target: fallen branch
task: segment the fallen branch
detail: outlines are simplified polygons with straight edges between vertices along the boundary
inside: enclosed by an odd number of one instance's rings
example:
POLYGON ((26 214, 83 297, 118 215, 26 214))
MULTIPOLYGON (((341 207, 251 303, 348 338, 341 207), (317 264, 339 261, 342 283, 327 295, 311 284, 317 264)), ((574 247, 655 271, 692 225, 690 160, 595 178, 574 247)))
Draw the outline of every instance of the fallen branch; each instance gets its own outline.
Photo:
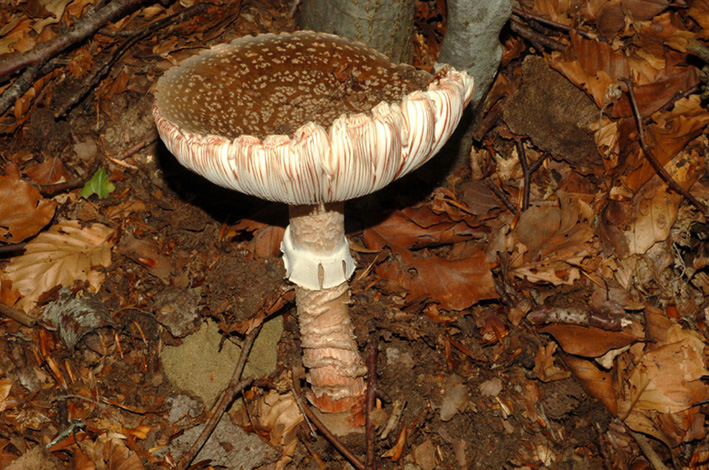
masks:
POLYGON ((567 46, 560 42, 544 35, 523 24, 517 19, 513 17, 509 23, 511 30, 532 44, 540 52, 546 48, 555 51, 560 52, 565 50, 567 46))
POLYGON ((115 0, 88 15, 83 19, 76 23, 64 34, 39 44, 28 51, 16 54, 0 61, 0 83, 6 81, 12 74, 25 67, 41 65, 60 52, 90 36, 110 22, 115 21, 147 1, 145 0, 115 0))
POLYGON ((34 327, 36 323, 36 320, 23 312, 15 309, 4 304, 0 302, 0 315, 10 318, 14 320, 27 327, 34 327))
POLYGON ((707 206, 692 195, 685 189, 676 182, 659 161, 648 144, 646 138, 642 117, 639 111, 634 91, 633 81, 632 78, 627 81, 628 85, 629 97, 634 118, 638 131, 640 143, 644 156, 669 188, 684 197, 700 211, 707 215, 707 206))
POLYGON ((524 146, 521 140, 515 142, 515 143, 523 173, 523 201, 521 210, 525 211, 529 208, 530 194, 531 178, 543 163, 547 157, 546 153, 540 157, 530 165, 527 160, 526 153, 524 149, 524 146))
POLYGON ((519 214, 519 210, 499 188, 488 178, 486 178, 485 182, 488 187, 513 214, 519 214))
MULTIPOLYGON (((168 26, 171 24, 180 22, 206 10, 207 5, 203 3, 199 3, 188 8, 181 12, 167 17, 134 30, 129 31, 128 38, 116 48, 105 58, 101 64, 93 69, 92 73, 83 80, 76 93, 72 95, 62 103, 54 113, 55 118, 61 117, 75 105, 107 75, 115 62, 128 50, 137 42, 151 35, 158 30, 168 26)), ((104 30, 100 30, 99 34, 106 34, 104 30)))
POLYGON ((52 72, 61 65, 55 60, 51 60, 43 64, 39 64, 28 68, 0 95, 0 115, 4 114, 11 106, 29 90, 38 79, 52 72))

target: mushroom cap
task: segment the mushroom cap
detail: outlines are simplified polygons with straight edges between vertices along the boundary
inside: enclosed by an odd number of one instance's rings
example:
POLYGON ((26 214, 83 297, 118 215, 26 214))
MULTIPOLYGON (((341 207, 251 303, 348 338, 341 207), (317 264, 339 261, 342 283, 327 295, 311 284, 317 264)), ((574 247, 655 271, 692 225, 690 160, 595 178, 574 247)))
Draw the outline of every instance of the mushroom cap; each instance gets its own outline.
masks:
POLYGON ((170 70, 158 81, 153 113, 161 139, 181 164, 218 185, 268 200, 297 205, 344 201, 374 192, 422 165, 440 150, 457 125, 473 93, 473 79, 465 73, 446 68, 433 76, 404 64, 395 65, 384 55, 364 45, 330 34, 301 31, 240 38, 193 56, 170 70))

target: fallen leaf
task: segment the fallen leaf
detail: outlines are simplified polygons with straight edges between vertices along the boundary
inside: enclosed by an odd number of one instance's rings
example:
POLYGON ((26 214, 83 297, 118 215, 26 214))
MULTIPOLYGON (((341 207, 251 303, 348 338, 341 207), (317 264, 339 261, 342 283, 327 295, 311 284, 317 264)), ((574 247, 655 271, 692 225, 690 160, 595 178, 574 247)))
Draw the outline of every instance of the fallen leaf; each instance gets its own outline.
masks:
POLYGON ((590 326, 584 326, 569 324, 551 324, 539 329, 540 332, 551 334, 561 346, 566 353, 586 357, 593 358, 601 356, 613 349, 619 349, 642 339, 623 331, 610 331, 590 326))
POLYGON ((555 285, 571 284, 581 276, 578 267, 591 252, 592 242, 594 234, 588 221, 591 211, 588 205, 580 200, 572 199, 570 194, 558 190, 559 207, 544 206, 532 207, 523 212, 514 231, 509 234, 507 244, 511 249, 509 264, 510 275, 526 279, 532 282, 549 282, 555 285))
POLYGON ((51 158, 40 164, 28 168, 25 172, 32 180, 39 184, 48 185, 70 180, 72 177, 71 173, 67 170, 60 159, 55 157, 56 158, 51 158))
POLYGON ((36 234, 51 221, 57 204, 53 201, 42 198, 38 190, 20 178, 19 174, 13 166, 11 169, 6 169, 6 176, 0 176, 0 242, 13 243, 20 242, 36 234))
POLYGON ((557 349, 557 344, 552 342, 548 344, 540 346, 535 357, 535 363, 533 371, 542 382, 547 382, 565 379, 571 375, 569 371, 561 368, 555 364, 555 359, 554 354, 557 349))
POLYGON ((565 364, 570 368, 576 378, 590 395, 602 401, 610 413, 615 416, 618 412, 618 406, 616 393, 613 387, 612 373, 601 370, 592 362, 588 360, 573 356, 565 356, 565 364))
POLYGON ((270 445, 281 449, 282 455, 279 463, 286 464, 292 459, 298 441, 297 436, 297 427, 303 420, 303 416, 300 411, 293 395, 289 393, 281 395, 277 391, 273 390, 257 400, 252 419, 259 428, 268 432, 270 445))
POLYGON ((369 248, 381 249, 385 246, 398 246, 410 250, 416 250, 424 248, 451 244, 480 237, 481 230, 470 226, 463 221, 454 221, 446 213, 436 214, 426 205, 394 211, 386 219, 364 231, 365 242, 369 248))
POLYGON ((446 260, 434 256, 426 257, 414 254, 407 250, 400 251, 391 262, 384 263, 378 267, 376 271, 379 276, 392 280, 407 289, 411 298, 422 297, 428 297, 431 302, 436 303, 444 310, 463 310, 470 307, 481 300, 497 298, 490 264, 484 251, 481 247, 476 254, 468 258, 456 260, 446 260))
POLYGON ((69 287, 77 281, 87 281, 93 291, 97 291, 103 282, 105 274, 94 269, 99 266, 108 267, 111 262, 111 248, 114 242, 110 238, 115 230, 100 224, 94 224, 82 227, 78 221, 72 220, 55 224, 47 231, 40 234, 26 245, 24 254, 14 258, 4 269, 3 278, 12 281, 12 287, 23 296, 17 303, 16 307, 29 311, 43 293, 60 285, 69 287))

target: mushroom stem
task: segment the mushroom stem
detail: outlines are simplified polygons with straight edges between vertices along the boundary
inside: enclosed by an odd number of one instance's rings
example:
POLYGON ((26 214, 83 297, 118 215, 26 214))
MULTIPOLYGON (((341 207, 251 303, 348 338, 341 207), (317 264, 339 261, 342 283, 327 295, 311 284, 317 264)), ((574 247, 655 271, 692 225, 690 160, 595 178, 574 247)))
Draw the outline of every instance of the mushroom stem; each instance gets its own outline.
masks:
MULTIPOLYGON (((296 300, 303 351, 303 363, 308 371, 307 378, 311 385, 308 397, 315 407, 326 413, 351 412, 351 425, 360 426, 363 421, 363 407, 365 400, 365 381, 366 369, 359 354, 349 313, 350 296, 348 281, 332 287, 313 290, 296 285, 296 300)), ((322 257, 339 250, 345 236, 344 227, 344 203, 299 206, 290 206, 290 230, 292 243, 296 248, 313 252, 322 257)))

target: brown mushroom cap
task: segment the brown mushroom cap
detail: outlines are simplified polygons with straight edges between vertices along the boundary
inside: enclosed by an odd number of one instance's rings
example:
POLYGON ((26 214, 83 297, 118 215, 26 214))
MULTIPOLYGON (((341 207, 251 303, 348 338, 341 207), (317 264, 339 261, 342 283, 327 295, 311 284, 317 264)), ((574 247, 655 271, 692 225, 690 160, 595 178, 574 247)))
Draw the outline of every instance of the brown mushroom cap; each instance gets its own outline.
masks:
POLYGON ((269 200, 298 204, 343 201, 374 192, 421 165, 437 152, 453 131, 472 95, 473 81, 465 72, 445 71, 434 79, 428 74, 406 65, 394 65, 383 55, 363 45, 332 35, 305 31, 276 35, 270 34, 241 38, 200 53, 167 72, 158 82, 154 115, 162 141, 183 165, 219 185, 269 200))

